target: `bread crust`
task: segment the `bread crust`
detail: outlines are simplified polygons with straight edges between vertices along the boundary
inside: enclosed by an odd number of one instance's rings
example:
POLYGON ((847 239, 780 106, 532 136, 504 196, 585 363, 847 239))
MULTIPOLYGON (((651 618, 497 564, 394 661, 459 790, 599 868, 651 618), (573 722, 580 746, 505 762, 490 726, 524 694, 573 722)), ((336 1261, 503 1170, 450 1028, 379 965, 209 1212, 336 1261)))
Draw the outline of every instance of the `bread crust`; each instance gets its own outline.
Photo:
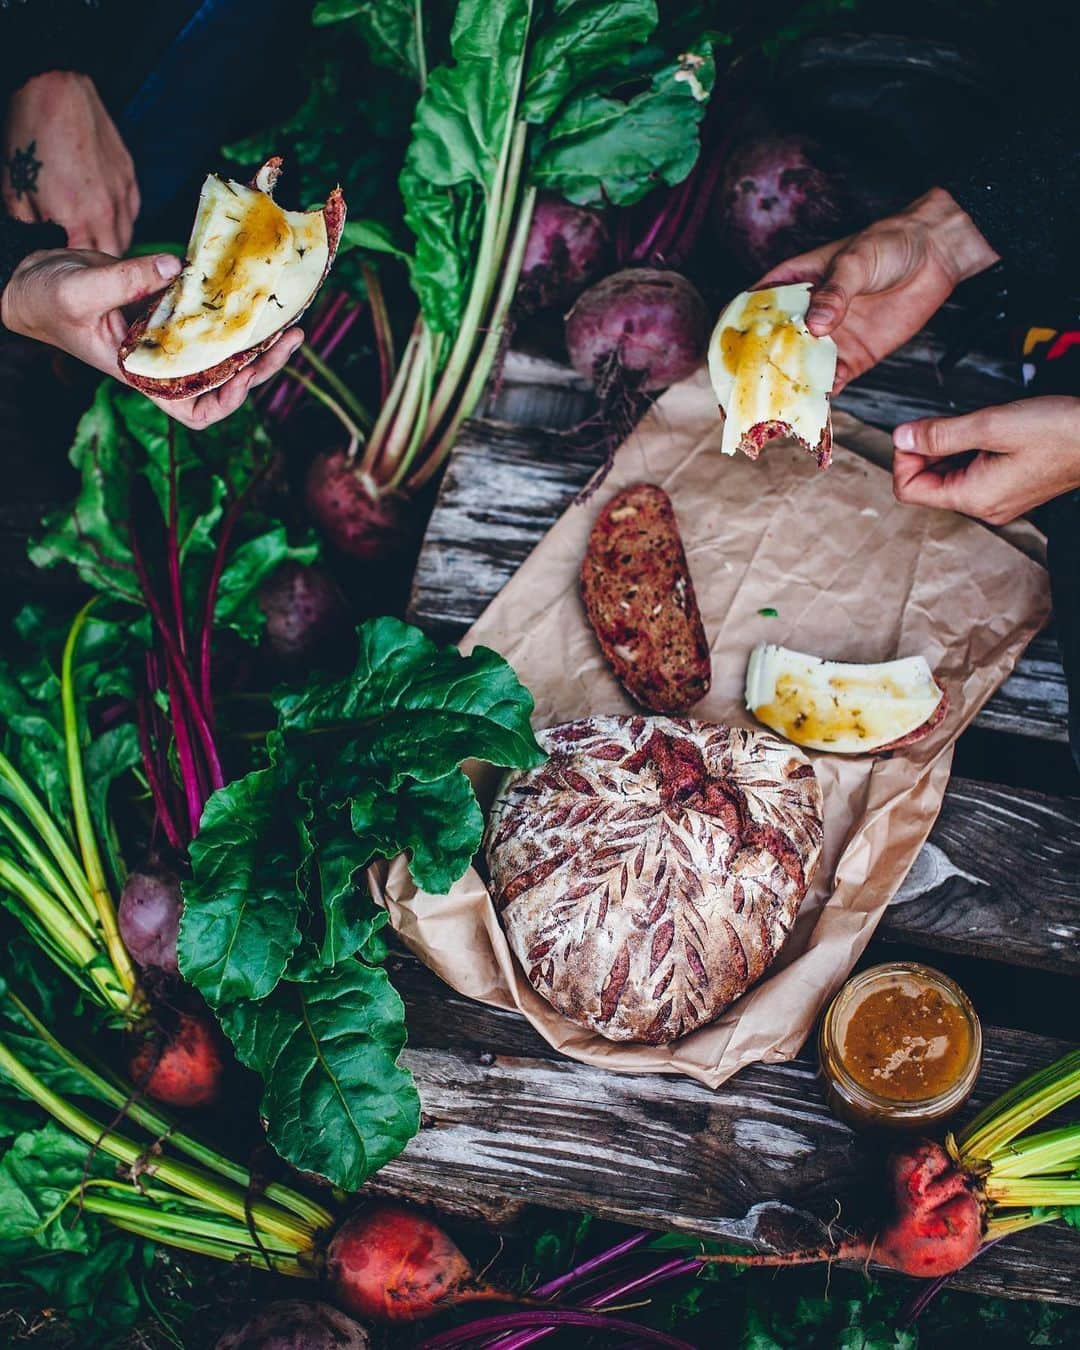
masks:
POLYGON ((757 423, 746 432, 736 448, 754 461, 758 458, 762 448, 771 440, 782 438, 792 438, 815 458, 820 469, 826 469, 831 462, 833 440, 830 412, 820 438, 816 446, 796 435, 789 423, 778 420, 757 423))
POLYGON ((511 946, 532 986, 567 1019, 612 1040, 656 1044, 669 1042, 714 1019, 763 975, 782 948, 820 861, 823 839, 821 790, 811 764, 799 750, 767 732, 679 719, 622 716, 589 718, 551 728, 537 737, 550 756, 544 766, 508 777, 493 808, 485 843, 492 898, 511 946))
MULTIPOLYGON (((274 344, 286 329, 295 325, 319 292, 334 261, 347 214, 345 199, 340 186, 334 189, 322 210, 327 226, 328 256, 322 277, 305 306, 284 325, 260 343, 233 355, 205 370, 167 379, 156 379, 128 372, 124 363, 137 347, 145 332, 150 318, 161 297, 162 291, 152 297, 143 313, 132 323, 118 351, 118 363, 123 380, 149 397, 167 400, 190 399, 218 387, 254 361, 274 344)), ((283 160, 275 156, 265 162, 252 182, 269 192, 280 175, 283 160)))
POLYGON ((712 679, 709 647, 673 508, 665 491, 652 484, 638 484, 622 490, 603 508, 593 528, 579 574, 586 614, 608 663, 628 693, 645 708, 662 713, 683 712, 705 697, 712 679))

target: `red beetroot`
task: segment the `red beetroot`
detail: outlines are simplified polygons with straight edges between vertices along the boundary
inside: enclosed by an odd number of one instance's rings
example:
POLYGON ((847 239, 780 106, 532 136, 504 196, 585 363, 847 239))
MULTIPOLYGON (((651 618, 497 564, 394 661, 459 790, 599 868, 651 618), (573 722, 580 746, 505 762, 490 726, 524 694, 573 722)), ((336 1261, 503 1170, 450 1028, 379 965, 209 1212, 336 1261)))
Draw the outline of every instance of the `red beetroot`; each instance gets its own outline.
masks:
POLYGON ((408 541, 405 498, 388 493, 375 497, 358 474, 352 461, 344 449, 318 455, 309 466, 305 482, 305 499, 310 515, 329 542, 342 553, 357 560, 368 561, 388 557, 403 550, 408 541))
POLYGON ((571 299, 599 269, 609 243, 608 231, 602 217, 595 211, 568 202, 552 194, 542 194, 537 201, 526 246, 518 288, 517 300, 519 308, 530 311, 564 303, 571 299))
POLYGON ((179 880, 173 873, 149 871, 131 871, 126 880, 121 894, 117 915, 120 934, 130 955, 144 968, 154 968, 173 974, 178 971, 177 942, 182 906, 179 880))
POLYGON ((571 362, 581 375, 591 379, 603 397, 608 397, 613 386, 623 381, 629 388, 649 392, 660 390, 692 374, 704 358, 710 325, 704 303, 692 284, 678 273, 636 267, 615 273, 586 290, 566 318, 566 340, 571 362))
POLYGON ((319 648, 348 622, 347 608, 341 592, 329 574, 320 568, 287 560, 260 586, 258 604, 266 616, 266 641, 273 653, 283 661, 298 662, 310 658, 319 648))
POLYGON ((339 1228, 327 1250, 327 1275, 336 1300, 350 1313, 376 1322, 413 1321, 424 1319, 460 1303, 479 1299, 512 1301, 513 1295, 479 1281, 461 1250, 435 1223, 402 1205, 382 1204, 357 1212, 339 1228))
POLYGON ((275 1301, 261 1308, 241 1326, 225 1333, 217 1340, 214 1350, 370 1350, 371 1340, 366 1330, 344 1314, 324 1303, 310 1303, 300 1300, 290 1299, 275 1301))
POLYGON ((844 223, 840 182, 821 167, 819 147, 802 136, 777 134, 753 124, 747 138, 731 154, 716 193, 713 210, 721 243, 750 274, 759 275, 796 254, 837 237, 844 223))
POLYGON ((853 1238, 832 1246, 787 1253, 705 1256, 704 1262, 760 1266, 790 1266, 837 1260, 871 1261, 916 1278, 938 1278, 957 1271, 975 1257, 983 1244, 983 1206, 976 1182, 957 1167, 939 1143, 923 1140, 891 1158, 889 1170, 895 1213, 873 1239, 853 1238))
POLYGON ((218 1099, 224 1071, 219 1039, 213 1025, 207 1018, 188 1013, 180 1013, 171 1032, 156 1028, 144 1036, 129 1059, 129 1077, 150 1098, 171 1106, 191 1108, 209 1105, 218 1099))

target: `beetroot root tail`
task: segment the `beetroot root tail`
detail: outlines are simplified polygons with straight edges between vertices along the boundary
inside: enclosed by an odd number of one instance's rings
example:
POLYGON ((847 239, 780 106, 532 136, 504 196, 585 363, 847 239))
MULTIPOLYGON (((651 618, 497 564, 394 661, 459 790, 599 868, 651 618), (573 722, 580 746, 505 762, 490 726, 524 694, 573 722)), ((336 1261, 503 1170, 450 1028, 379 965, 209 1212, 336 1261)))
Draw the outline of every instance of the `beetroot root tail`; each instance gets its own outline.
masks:
POLYGON ((747 1253, 742 1255, 729 1253, 704 1254, 698 1259, 707 1264, 740 1265, 750 1267, 779 1267, 849 1260, 865 1260, 871 1256, 871 1248, 863 1241, 851 1241, 832 1246, 826 1246, 785 1253, 747 1253))

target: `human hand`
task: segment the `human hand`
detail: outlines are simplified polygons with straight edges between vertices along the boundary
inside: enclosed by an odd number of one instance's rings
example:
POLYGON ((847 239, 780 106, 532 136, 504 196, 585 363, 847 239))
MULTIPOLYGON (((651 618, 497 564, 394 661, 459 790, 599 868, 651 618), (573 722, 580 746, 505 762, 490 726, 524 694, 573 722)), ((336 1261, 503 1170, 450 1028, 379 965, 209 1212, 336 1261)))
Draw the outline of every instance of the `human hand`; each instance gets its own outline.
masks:
POLYGON ((33 77, 10 97, 3 132, 3 201, 10 215, 26 221, 52 220, 65 228, 71 248, 90 248, 121 256, 129 246, 140 203, 133 162, 90 77, 76 72, 54 71, 33 77))
MULTIPOLYGON (((124 308, 158 293, 181 270, 181 260, 167 254, 120 260, 89 250, 58 249, 34 252, 21 262, 0 294, 0 322, 12 331, 59 348, 103 372, 122 380, 117 351, 129 327, 124 308)), ((214 390, 187 400, 150 400, 168 414, 196 431, 218 421, 240 408, 248 391, 277 373, 304 339, 302 329, 290 328, 255 361, 214 390)))
POLYGON ((812 280, 814 286, 806 325, 815 336, 832 335, 838 347, 835 393, 915 335, 948 297, 957 284, 996 262, 999 258, 966 213, 944 189, 935 188, 900 212, 877 222, 849 238, 825 245, 779 264, 756 284, 760 286, 812 280))
POLYGON ((894 431, 893 491, 901 502, 956 510, 993 525, 1003 525, 1058 496, 1080 487, 1080 397, 1047 396, 1000 405, 958 417, 926 419, 900 425, 894 431))

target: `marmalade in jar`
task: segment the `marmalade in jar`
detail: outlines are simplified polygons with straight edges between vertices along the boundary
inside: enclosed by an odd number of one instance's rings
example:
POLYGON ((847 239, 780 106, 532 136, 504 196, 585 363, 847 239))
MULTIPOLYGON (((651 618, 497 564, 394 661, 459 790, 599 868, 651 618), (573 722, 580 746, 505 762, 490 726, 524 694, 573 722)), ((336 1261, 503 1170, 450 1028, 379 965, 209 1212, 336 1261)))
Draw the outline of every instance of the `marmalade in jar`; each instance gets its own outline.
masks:
POLYGON ((914 1128, 944 1120, 961 1106, 973 1088, 981 1062, 981 1031, 978 1019, 967 997, 952 980, 935 970, 916 963, 892 963, 863 971, 843 986, 824 1016, 819 1037, 819 1053, 831 1108, 851 1125, 914 1128))

